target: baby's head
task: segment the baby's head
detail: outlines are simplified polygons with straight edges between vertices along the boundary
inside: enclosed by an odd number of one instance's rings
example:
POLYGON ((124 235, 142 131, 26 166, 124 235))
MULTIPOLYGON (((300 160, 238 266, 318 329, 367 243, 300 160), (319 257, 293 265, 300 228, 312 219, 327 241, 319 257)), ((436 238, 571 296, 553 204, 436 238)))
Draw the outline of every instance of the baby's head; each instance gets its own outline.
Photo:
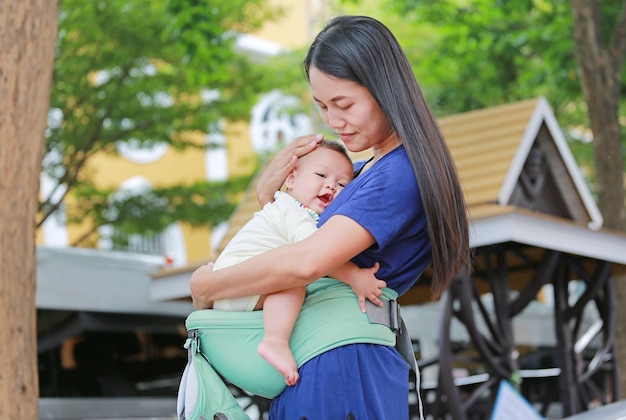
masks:
POLYGON ((344 147, 338 142, 323 140, 313 151, 299 158, 295 168, 285 181, 286 191, 304 205, 321 214, 335 197, 353 178, 353 164, 344 147))

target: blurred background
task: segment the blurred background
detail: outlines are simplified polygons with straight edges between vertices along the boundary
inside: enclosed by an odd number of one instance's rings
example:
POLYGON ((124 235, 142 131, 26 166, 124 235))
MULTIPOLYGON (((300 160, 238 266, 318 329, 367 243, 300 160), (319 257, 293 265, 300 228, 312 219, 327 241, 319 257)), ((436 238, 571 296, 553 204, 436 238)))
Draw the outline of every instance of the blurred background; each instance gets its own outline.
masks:
MULTIPOLYGON (((580 198, 588 223, 597 222, 601 211, 612 230, 624 230, 624 220, 607 218, 608 205, 623 209, 623 182, 621 201, 596 203, 603 168, 594 152, 594 137, 589 111, 589 88, 584 88, 579 63, 586 60, 577 44, 574 1, 420 0, 113 0, 102 1, 60 0, 54 76, 42 166, 37 221, 37 331, 41 418, 75 418, 174 417, 176 391, 186 360, 184 319, 192 310, 188 287, 190 273, 201 264, 214 260, 233 234, 255 209, 253 179, 271 154, 299 135, 321 132, 333 136, 322 123, 302 75, 301 61, 309 44, 328 19, 339 14, 367 14, 381 20, 394 32, 406 51, 430 105, 444 127, 456 127, 455 115, 473 116, 482 138, 494 133, 484 121, 499 122, 509 114, 522 118, 521 130, 508 158, 488 158, 473 165, 499 164, 489 172, 500 188, 511 165, 525 165, 532 142, 520 143, 535 114, 559 124, 548 128, 566 162, 564 172, 573 172, 568 192, 580 198), (471 113, 522 103, 528 108, 510 108, 500 115, 471 113)), ((407 297, 409 324, 419 359, 438 354, 439 331, 420 329, 422 316, 441 317, 440 304, 427 302, 426 286, 407 297)), ((623 1, 605 0, 596 10, 608 46, 623 22, 623 1)), ((543 337, 519 345, 543 368, 555 368, 554 339, 543 337)), ((623 109, 626 72, 617 66, 618 96, 610 105, 616 116, 622 175, 625 117, 623 109)), ((233 389, 253 417, 263 417, 269 402, 233 389)), ((455 368, 455 375, 468 378, 485 371, 482 363, 455 368)), ((572 220, 571 213, 555 213, 524 200, 512 203, 572 220)), ((550 288, 540 289, 535 302, 553 307, 550 288)), ((554 316, 548 312, 528 326, 532 330, 554 316)), ((545 382, 525 393, 530 398, 552 382, 545 382)), ((582 310, 587 326, 599 317, 582 310)), ((607 260, 618 265, 626 263, 609 252, 607 260)), ((582 291, 574 284, 566 289, 579 297, 582 291)), ((453 335, 453 343, 467 340, 463 334, 453 335)), ((586 404, 572 410, 584 411, 594 404, 586 404)), ((460 132, 468 132, 470 126, 460 124, 460 132)), ((564 415, 559 407, 553 417, 564 415)), ((446 417, 440 411, 431 418, 446 417)))

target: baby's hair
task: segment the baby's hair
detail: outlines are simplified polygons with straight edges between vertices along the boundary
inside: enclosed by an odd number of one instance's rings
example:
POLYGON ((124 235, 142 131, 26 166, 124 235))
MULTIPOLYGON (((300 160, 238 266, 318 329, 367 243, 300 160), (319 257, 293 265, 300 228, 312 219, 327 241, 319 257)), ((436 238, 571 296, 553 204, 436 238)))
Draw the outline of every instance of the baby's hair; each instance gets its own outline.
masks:
POLYGON ((331 140, 325 139, 324 139, 318 144, 318 148, 325 148, 336 151, 344 155, 351 165, 353 164, 352 160, 349 155, 344 145, 339 142, 331 140))

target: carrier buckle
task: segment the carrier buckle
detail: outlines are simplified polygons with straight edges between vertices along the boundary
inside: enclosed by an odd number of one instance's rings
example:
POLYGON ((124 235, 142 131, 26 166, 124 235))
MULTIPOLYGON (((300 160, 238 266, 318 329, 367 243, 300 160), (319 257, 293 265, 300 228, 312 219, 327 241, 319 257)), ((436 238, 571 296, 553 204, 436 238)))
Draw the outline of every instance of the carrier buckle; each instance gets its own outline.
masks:
POLYGON ((370 323, 382 324, 388 327, 397 334, 401 332, 401 318, 399 305, 396 300, 387 301, 385 300, 382 301, 383 305, 382 307, 377 306, 368 300, 366 300, 366 311, 370 323))

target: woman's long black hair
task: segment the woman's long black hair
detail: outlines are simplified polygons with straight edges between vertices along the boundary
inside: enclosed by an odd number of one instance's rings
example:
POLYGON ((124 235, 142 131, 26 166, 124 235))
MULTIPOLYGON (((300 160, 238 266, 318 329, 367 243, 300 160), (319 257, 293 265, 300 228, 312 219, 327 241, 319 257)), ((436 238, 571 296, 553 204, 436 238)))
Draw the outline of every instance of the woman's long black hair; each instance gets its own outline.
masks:
POLYGON ((432 252, 433 277, 431 287, 431 297, 437 298, 460 271, 470 266, 469 234, 467 209, 456 167, 442 134, 417 82, 406 56, 393 34, 380 22, 367 16, 340 16, 331 20, 317 36, 310 48, 303 64, 307 79, 309 81, 309 68, 313 66, 330 76, 355 82, 367 88, 375 99, 406 149, 418 183, 427 219, 432 252))

